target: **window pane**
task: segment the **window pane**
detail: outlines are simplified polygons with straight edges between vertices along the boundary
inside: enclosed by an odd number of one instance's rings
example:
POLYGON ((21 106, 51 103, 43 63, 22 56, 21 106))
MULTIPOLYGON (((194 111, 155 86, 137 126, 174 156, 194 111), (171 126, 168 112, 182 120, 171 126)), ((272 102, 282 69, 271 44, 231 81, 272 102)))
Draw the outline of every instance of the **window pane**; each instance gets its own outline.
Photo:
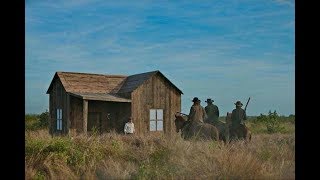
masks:
POLYGON ((162 131, 163 129, 163 121, 157 121, 157 129, 158 131, 162 131))
POLYGON ((60 119, 62 119, 62 109, 60 109, 60 119))
POLYGON ((157 109, 157 119, 160 120, 158 119, 162 120, 163 118, 163 110, 161 109, 157 109))
POLYGON ((156 110, 154 109, 150 109, 150 120, 155 120, 156 118, 156 110))
POLYGON ((60 130, 62 130, 62 120, 60 120, 60 130))
POLYGON ((150 131, 156 131, 156 121, 150 121, 150 131))
POLYGON ((60 119, 60 116, 59 109, 57 109, 57 113, 56 118, 59 119, 60 119))
POLYGON ((57 130, 59 130, 59 120, 57 120, 57 130))

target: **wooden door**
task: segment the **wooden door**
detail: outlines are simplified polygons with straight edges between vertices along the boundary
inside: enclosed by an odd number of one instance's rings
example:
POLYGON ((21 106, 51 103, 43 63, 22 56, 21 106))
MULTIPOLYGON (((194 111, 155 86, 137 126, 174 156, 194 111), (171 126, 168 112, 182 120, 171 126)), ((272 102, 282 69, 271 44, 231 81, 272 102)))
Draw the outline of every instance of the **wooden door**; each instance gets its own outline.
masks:
POLYGON ((93 131, 91 130, 95 129, 99 132, 101 132, 101 113, 99 112, 89 112, 88 115, 88 120, 87 131, 93 131))

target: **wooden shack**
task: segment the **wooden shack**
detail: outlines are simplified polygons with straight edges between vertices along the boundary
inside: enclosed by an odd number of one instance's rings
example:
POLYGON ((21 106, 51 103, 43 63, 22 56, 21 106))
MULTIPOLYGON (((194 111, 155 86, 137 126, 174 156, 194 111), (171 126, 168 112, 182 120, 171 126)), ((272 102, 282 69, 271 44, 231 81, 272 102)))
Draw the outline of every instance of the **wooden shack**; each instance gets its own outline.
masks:
POLYGON ((123 128, 130 115, 135 125, 136 134, 141 135, 145 135, 151 133, 169 134, 175 131, 174 122, 174 114, 181 110, 181 97, 182 91, 178 88, 159 71, 153 71, 129 76, 119 75, 109 75, 71 72, 56 72, 47 91, 49 95, 49 110, 50 114, 49 131, 51 135, 63 134, 67 134, 71 131, 82 133, 95 130, 101 133, 113 131, 123 133, 123 128))

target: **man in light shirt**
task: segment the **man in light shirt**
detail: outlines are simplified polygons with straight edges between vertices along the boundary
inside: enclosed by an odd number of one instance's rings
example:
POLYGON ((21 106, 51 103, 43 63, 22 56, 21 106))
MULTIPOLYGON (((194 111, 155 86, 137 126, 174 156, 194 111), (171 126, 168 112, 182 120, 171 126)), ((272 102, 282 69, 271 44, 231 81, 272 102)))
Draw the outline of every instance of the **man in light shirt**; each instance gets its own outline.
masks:
POLYGON ((134 123, 132 122, 132 118, 130 117, 129 116, 128 121, 125 125, 124 128, 124 133, 127 134, 133 134, 135 131, 134 127, 134 123))

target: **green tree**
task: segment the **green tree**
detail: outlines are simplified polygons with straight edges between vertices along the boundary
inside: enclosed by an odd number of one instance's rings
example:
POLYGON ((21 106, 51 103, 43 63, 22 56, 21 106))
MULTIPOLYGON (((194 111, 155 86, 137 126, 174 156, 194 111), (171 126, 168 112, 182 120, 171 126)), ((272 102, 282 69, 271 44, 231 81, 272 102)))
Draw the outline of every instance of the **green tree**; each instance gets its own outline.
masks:
POLYGON ((45 112, 41 113, 39 117, 39 121, 38 124, 39 128, 43 128, 48 127, 49 121, 49 113, 47 109, 45 112))
POLYGON ((25 125, 26 130, 36 130, 40 129, 47 128, 49 123, 49 113, 47 109, 46 111, 40 114, 26 114, 25 117, 25 125))
POLYGON ((279 132, 283 130, 283 127, 281 126, 280 117, 276 111, 272 112, 269 109, 268 115, 259 114, 261 115, 257 117, 257 121, 265 124, 268 133, 274 133, 279 132))

